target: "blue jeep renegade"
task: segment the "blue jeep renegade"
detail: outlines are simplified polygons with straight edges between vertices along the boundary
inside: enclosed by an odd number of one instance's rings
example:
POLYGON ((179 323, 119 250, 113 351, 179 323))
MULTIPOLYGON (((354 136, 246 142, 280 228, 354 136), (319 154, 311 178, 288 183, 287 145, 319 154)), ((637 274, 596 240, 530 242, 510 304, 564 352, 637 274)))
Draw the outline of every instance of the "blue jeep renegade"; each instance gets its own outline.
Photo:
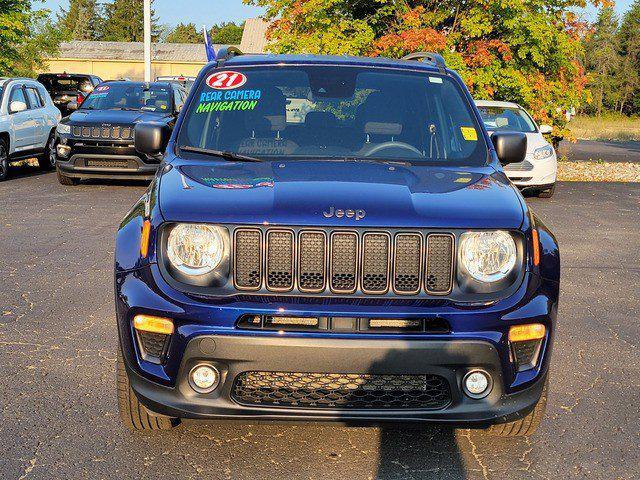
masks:
POLYGON ((560 265, 556 239, 530 210, 503 172, 500 164, 523 161, 527 141, 522 133, 497 132, 489 136, 462 80, 436 54, 418 53, 401 60, 303 55, 244 55, 229 47, 202 70, 172 133, 165 124, 141 123, 134 128, 136 149, 163 162, 148 191, 129 213, 117 233, 115 287, 120 349, 117 368, 120 414, 125 424, 134 429, 165 429, 177 425, 181 418, 213 419, 338 421, 348 425, 389 422, 437 422, 482 429, 502 436, 527 435, 536 430, 545 409, 548 371, 558 303, 560 265))

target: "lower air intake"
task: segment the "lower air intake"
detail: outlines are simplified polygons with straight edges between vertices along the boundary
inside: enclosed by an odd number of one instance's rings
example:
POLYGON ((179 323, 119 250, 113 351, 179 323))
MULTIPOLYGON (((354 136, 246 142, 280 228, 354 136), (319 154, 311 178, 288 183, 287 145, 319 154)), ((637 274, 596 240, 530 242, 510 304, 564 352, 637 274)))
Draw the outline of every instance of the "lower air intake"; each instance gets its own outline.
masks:
POLYGON ((232 391, 232 398, 240 404, 256 406, 287 407, 317 409, 442 409, 449 405, 451 396, 447 381, 442 377, 434 375, 393 375, 268 372, 242 372, 235 379, 232 391))

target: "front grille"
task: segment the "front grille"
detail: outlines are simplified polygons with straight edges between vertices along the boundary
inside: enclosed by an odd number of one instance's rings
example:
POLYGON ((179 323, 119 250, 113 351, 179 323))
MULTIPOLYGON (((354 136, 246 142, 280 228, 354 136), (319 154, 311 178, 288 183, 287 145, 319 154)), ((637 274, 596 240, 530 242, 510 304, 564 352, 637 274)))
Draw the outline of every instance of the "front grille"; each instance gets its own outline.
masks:
POLYGON ((234 231, 234 285, 238 290, 257 291, 264 289, 274 292, 289 292, 295 290, 304 293, 317 293, 352 294, 359 292, 369 295, 384 295, 391 291, 399 295, 419 295, 423 290, 432 295, 445 295, 451 292, 453 284, 455 237, 447 233, 431 233, 426 235, 416 232, 401 232, 394 235, 384 231, 372 231, 362 232, 337 230, 331 231, 274 228, 260 229, 241 226, 234 231))
POLYGON ((530 171, 534 169, 534 165, 530 162, 525 160, 525 161, 517 163, 508 164, 503 167, 504 171, 508 171, 515 172, 517 171, 524 172, 530 171))
POLYGON ((128 162, 117 159, 109 160, 111 159, 94 160, 96 159, 87 159, 84 164, 88 167, 92 167, 115 168, 121 168, 125 169, 129 167, 128 162))
POLYGON ((435 375, 399 375, 314 373, 276 372, 253 371, 240 373, 235 379, 232 390, 232 398, 240 404, 256 406, 285 407, 317 409, 442 409, 449 405, 451 398, 450 390, 447 381, 442 377, 435 375))
POLYGON ((96 126, 92 127, 88 126, 74 126, 72 131, 74 137, 87 139, 112 140, 133 140, 134 132, 132 127, 124 126, 106 126, 100 127, 96 126))

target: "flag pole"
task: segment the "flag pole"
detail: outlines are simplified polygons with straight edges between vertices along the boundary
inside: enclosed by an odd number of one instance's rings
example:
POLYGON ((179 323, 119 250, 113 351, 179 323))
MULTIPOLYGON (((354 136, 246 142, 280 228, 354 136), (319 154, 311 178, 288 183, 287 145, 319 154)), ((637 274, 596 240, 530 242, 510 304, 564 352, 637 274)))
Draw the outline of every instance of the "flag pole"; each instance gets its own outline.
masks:
POLYGON ((151 82, 151 0, 144 0, 144 67, 145 65, 144 76, 145 82, 151 82))

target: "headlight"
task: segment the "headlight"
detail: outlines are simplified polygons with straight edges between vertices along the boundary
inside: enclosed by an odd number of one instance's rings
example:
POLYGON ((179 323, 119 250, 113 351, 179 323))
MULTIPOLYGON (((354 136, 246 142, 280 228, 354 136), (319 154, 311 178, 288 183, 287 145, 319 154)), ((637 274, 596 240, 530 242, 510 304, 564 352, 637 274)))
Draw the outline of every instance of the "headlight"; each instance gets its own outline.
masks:
POLYGON ((487 231, 485 232, 467 232, 462 234, 460 238, 460 259, 463 269, 474 279, 480 282, 487 283, 497 282, 505 278, 515 268, 517 257, 517 251, 515 242, 511 235, 504 231, 487 231))
POLYGON ((199 276, 207 274, 215 270, 221 263, 227 252, 225 238, 228 234, 226 230, 217 226, 202 224, 176 224, 169 233, 167 241, 167 257, 174 268, 183 274, 190 276, 199 276))
POLYGON ((552 147, 553 146, 548 145, 547 146, 539 148, 535 150, 533 155, 535 160, 540 160, 548 158, 554 155, 554 151, 552 147))
POLYGON ((60 134, 70 134, 71 132, 71 126, 66 124, 58 124, 57 128, 57 132, 60 134))

